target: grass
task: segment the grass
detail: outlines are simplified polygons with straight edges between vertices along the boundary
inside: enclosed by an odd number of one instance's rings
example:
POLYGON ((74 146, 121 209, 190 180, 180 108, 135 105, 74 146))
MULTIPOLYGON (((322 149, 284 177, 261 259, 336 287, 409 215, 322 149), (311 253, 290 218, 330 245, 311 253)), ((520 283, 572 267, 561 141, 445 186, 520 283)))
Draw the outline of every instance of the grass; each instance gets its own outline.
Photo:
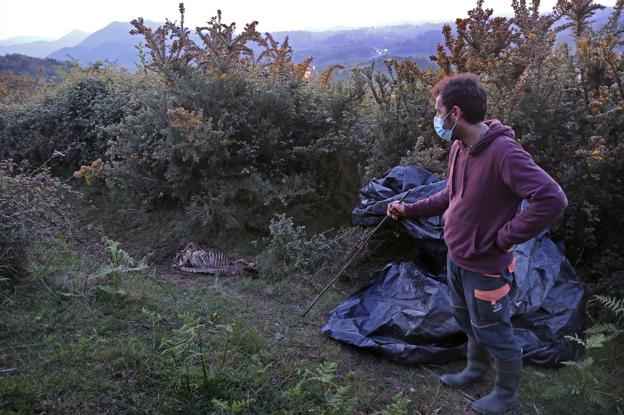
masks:
MULTIPOLYGON (((319 332, 328 312, 358 287, 358 281, 341 281, 322 298, 304 319, 301 313, 318 292, 304 280, 292 278, 273 279, 241 277, 222 277, 176 274, 162 267, 140 272, 103 258, 91 261, 80 255, 54 252, 29 264, 29 277, 19 282, 0 282, 0 369, 15 369, 0 375, 0 413, 203 413, 434 414, 470 414, 468 398, 441 385, 435 374, 462 369, 463 360, 441 366, 413 367, 396 364, 376 354, 335 342, 319 332)), ((572 385, 579 378, 577 368, 550 369, 527 367, 520 387, 521 408, 512 413, 556 414, 563 413, 604 413, 605 409, 580 396, 559 400, 546 393, 554 385, 572 385)), ((601 378, 614 394, 621 393, 621 341, 597 355, 601 378)), ((487 383, 465 390, 474 397, 488 392, 493 380, 491 373, 487 383)), ((330 274, 321 283, 329 282, 330 274)))

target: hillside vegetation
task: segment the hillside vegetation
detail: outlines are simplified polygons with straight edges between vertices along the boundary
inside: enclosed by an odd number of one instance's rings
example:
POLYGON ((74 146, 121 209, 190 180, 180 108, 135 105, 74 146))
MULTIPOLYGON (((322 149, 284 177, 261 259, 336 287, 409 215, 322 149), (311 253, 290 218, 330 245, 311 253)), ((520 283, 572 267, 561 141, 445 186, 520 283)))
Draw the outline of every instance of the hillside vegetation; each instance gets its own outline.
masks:
POLYGON ((587 286, 587 331, 574 338, 588 350, 584 360, 556 369, 528 368, 521 387, 522 413, 624 413, 621 319, 624 314, 623 250, 624 146, 619 136, 624 126, 624 61, 620 20, 624 1, 618 0, 606 25, 592 29, 593 16, 602 7, 589 0, 561 0, 550 13, 538 13, 539 2, 512 1, 514 17, 498 17, 479 0, 467 16, 442 29, 443 42, 430 52, 435 67, 423 68, 410 59, 391 60, 352 69, 346 79, 333 79, 334 65, 319 73, 312 70, 313 57, 295 63, 293 47, 257 30, 257 21, 238 29, 219 12, 191 37, 182 3, 178 18, 152 30, 140 17, 132 21, 133 33, 144 46, 138 53, 144 64, 133 74, 112 65, 97 63, 85 68, 73 67, 58 84, 7 73, 0 78, 0 327, 0 410, 12 413, 123 412, 182 413, 465 413, 470 397, 486 390, 476 388, 466 396, 439 386, 435 373, 449 368, 401 366, 326 339, 317 332, 327 312, 384 262, 411 255, 410 240, 391 225, 369 243, 366 257, 322 299, 310 319, 298 315, 335 273, 365 232, 348 221, 361 185, 398 164, 415 164, 444 177, 449 146, 435 136, 430 88, 445 75, 467 71, 479 74, 489 93, 488 118, 498 118, 515 129, 517 139, 565 190, 570 206, 550 230, 587 286), (258 263, 260 278, 188 276, 168 268, 174 254, 191 240, 258 263), (577 47, 554 43, 558 33, 570 29, 577 47))

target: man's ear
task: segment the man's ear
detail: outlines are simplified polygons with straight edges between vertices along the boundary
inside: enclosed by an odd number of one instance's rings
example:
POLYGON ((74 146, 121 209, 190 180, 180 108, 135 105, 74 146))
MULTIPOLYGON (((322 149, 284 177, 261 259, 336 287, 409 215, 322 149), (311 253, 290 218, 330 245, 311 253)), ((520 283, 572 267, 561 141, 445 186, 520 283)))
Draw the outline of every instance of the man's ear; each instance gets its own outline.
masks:
POLYGON ((456 105, 451 109, 452 114, 451 116, 454 120, 454 122, 458 122, 461 118, 463 114, 460 108, 456 105))

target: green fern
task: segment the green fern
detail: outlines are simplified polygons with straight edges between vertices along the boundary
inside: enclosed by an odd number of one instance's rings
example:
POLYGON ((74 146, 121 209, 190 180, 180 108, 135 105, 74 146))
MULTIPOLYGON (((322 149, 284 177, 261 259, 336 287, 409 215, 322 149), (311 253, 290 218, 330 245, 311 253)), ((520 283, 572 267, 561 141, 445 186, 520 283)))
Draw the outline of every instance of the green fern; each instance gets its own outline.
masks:
POLYGON ((142 313, 147 316, 148 319, 151 324, 152 334, 152 348, 155 350, 161 346, 162 337, 161 328, 161 322, 164 320, 160 313, 155 312, 150 310, 146 307, 142 307, 142 313))
POLYGON ((332 385, 336 385, 335 383, 337 367, 337 362, 322 362, 317 369, 315 374, 308 379, 316 381, 322 384, 332 385))
POLYGON ((585 331, 586 337, 585 339, 581 339, 580 337, 576 336, 565 336, 566 339, 573 341, 582 346, 588 350, 590 349, 603 347, 609 342, 614 339, 624 331, 614 327, 607 332, 594 330, 590 334, 589 329, 585 331))
POLYGON ((593 298, 614 314, 618 322, 624 318, 624 298, 618 299, 614 297, 603 296, 595 294, 593 298))
POLYGON ((411 401, 405 394, 404 391, 402 391, 393 397, 392 402, 384 409, 380 411, 373 413, 373 415, 405 415, 409 414, 408 405, 411 401))
POLYGON ((586 332, 585 333, 590 335, 602 333, 604 334, 617 333, 621 332, 623 330, 616 328, 615 324, 609 323, 602 323, 593 326, 584 331, 586 332))
POLYGON ((609 342, 613 340, 622 333, 624 332, 624 330, 620 329, 611 323, 604 323, 593 326, 585 331, 586 334, 589 335, 587 342, 591 347, 603 347, 605 343, 609 342))
POLYGON ((217 409, 219 414, 230 415, 238 414, 242 412, 245 408, 249 407, 250 403, 254 401, 254 399, 247 399, 235 400, 231 403, 227 401, 221 400, 216 398, 212 398, 211 402, 215 409, 217 409))
POLYGON ((100 268, 102 269, 94 275, 93 278, 104 278, 110 276, 114 278, 124 274, 136 272, 141 273, 150 270, 144 260, 138 261, 131 257, 127 252, 120 248, 118 242, 104 237, 105 250, 109 260, 109 264, 100 268))
POLYGON ((334 414, 354 413, 356 406, 356 402, 351 396, 351 385, 345 384, 351 379, 350 374, 345 375, 339 383, 337 376, 338 366, 336 362, 327 361, 322 363, 313 371, 308 369, 298 370, 297 375, 301 377, 298 383, 293 387, 285 391, 282 396, 289 401, 301 400, 305 398, 309 402, 313 405, 308 412, 320 413, 329 415, 334 414))
POLYGON ((585 340, 584 340, 577 335, 572 336, 568 335, 564 336, 565 339, 572 341, 586 348, 586 344, 585 340))
POLYGON ((161 355, 169 355, 177 362, 190 362, 199 352, 196 342, 197 336, 197 331, 201 325, 199 317, 192 313, 183 313, 178 315, 183 324, 180 328, 174 329, 171 337, 163 342, 161 346, 162 350, 161 355))
POLYGON ((604 397, 605 393, 602 389, 603 385, 599 381, 599 380, 592 376, 585 384, 583 390, 583 397, 589 401, 601 407, 606 407, 606 403, 604 397))
POLYGON ((108 257, 111 263, 116 266, 126 265, 129 266, 134 266, 134 259, 125 251, 119 247, 119 242, 105 238, 105 249, 108 257))
POLYGON ((562 362, 562 364, 570 367, 574 367, 578 369, 582 370, 590 368, 593 365, 594 359, 590 356, 585 359, 579 362, 573 361, 566 361, 562 362))
MULTIPOLYGON (((576 396, 594 404, 603 409, 607 408, 611 404, 620 402, 622 398, 609 392, 603 378, 596 374, 602 369, 591 355, 594 349, 605 347, 624 331, 613 323, 599 323, 585 330, 582 338, 577 335, 571 336, 565 336, 565 338, 580 345, 588 352, 588 356, 580 362, 572 361, 561 362, 562 364, 577 370, 575 382, 568 384, 556 384, 547 388, 547 395, 551 399, 558 399, 564 396, 576 396)), ((591 301, 596 301, 612 312, 616 316, 618 323, 624 316, 624 299, 618 299, 611 297, 595 295, 591 301)))

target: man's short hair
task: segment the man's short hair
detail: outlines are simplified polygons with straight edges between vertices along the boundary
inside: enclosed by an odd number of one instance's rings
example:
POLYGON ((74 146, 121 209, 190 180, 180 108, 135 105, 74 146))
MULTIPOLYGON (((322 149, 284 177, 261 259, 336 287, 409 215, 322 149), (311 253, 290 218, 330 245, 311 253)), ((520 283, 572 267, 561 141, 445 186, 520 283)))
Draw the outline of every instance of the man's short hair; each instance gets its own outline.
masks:
POLYGON ((473 124, 483 121, 487 110, 487 99, 486 92, 480 81, 479 77, 473 73, 458 73, 444 78, 437 83, 431 90, 431 94, 434 100, 440 95, 442 103, 449 112, 453 106, 458 106, 461 110, 465 119, 468 123, 473 124))

